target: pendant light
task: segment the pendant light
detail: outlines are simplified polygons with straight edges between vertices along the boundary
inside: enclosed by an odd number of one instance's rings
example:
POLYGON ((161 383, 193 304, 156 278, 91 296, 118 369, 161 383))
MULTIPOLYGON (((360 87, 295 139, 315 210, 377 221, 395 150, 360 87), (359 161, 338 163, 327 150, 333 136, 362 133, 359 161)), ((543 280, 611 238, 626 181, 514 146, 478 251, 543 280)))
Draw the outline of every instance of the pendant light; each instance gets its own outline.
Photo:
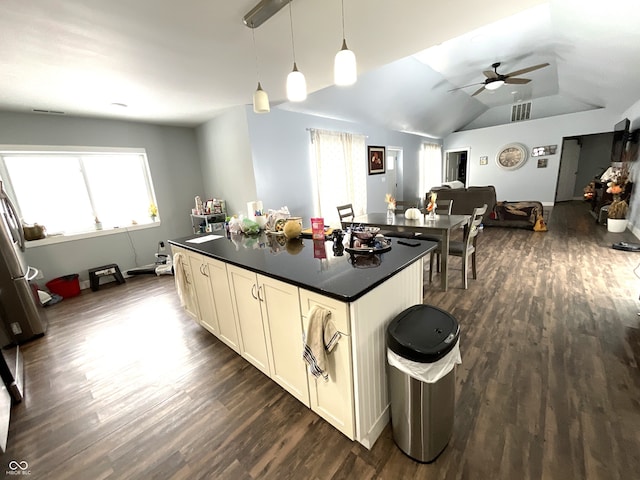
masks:
POLYGON ((341 86, 346 86, 354 84, 357 79, 357 67, 355 54, 347 48, 344 25, 344 0, 342 0, 342 25, 343 41, 341 50, 336 54, 334 62, 334 84, 341 86))
POLYGON ((255 113, 266 113, 270 112, 270 108, 268 96, 266 92, 262 88, 261 84, 259 80, 259 67, 257 51, 255 39, 255 28, 251 25, 252 34, 254 51, 256 64, 256 72, 258 80, 257 88, 253 96, 253 109, 255 113))
POLYGON ((295 51, 293 27, 291 3, 291 0, 289 0, 289 7, 291 32, 293 59, 293 70, 287 77, 286 89, 288 101, 299 102, 304 101, 307 97, 307 90, 305 76, 298 70, 295 57, 295 51))

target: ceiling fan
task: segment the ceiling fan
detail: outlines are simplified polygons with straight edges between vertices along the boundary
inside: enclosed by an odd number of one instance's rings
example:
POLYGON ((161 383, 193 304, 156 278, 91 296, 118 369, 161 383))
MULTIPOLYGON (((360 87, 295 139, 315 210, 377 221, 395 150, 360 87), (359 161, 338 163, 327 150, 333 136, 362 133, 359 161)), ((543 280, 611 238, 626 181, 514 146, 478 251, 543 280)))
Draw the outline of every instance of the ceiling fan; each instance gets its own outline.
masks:
POLYGON ((491 65, 494 71, 488 70, 483 72, 486 78, 484 81, 456 88, 448 91, 453 91, 465 88, 470 86, 483 84, 484 85, 470 96, 476 96, 484 90, 495 90, 506 84, 526 84, 530 82, 530 79, 522 78, 515 78, 516 76, 549 66, 549 63, 545 63, 528 67, 505 74, 501 74, 497 72, 497 68, 502 64, 499 61, 491 65))

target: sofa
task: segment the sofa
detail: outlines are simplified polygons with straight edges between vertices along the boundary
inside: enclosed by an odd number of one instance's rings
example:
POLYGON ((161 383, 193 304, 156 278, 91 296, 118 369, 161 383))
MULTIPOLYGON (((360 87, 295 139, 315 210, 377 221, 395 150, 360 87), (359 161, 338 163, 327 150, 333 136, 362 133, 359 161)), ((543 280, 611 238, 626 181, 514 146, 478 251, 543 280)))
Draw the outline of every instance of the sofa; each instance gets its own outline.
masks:
POLYGON ((483 226, 498 226, 534 229, 538 223, 538 229, 545 230, 543 216, 543 204, 538 201, 521 201, 517 202, 497 201, 495 186, 473 186, 465 188, 454 188, 444 185, 431 190, 437 193, 437 199, 452 200, 452 214, 462 214, 471 215, 474 208, 487 204, 487 211, 483 217, 483 226))

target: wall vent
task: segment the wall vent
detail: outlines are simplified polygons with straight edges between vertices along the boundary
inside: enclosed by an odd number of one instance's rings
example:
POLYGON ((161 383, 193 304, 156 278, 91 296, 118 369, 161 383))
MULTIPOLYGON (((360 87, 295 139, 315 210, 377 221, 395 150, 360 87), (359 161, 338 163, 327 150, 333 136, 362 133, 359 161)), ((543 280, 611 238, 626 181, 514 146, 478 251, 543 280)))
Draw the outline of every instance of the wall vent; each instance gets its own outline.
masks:
POLYGON ((511 117, 511 122, 521 121, 530 119, 531 109, 531 102, 524 102, 522 103, 515 104, 512 106, 511 117))

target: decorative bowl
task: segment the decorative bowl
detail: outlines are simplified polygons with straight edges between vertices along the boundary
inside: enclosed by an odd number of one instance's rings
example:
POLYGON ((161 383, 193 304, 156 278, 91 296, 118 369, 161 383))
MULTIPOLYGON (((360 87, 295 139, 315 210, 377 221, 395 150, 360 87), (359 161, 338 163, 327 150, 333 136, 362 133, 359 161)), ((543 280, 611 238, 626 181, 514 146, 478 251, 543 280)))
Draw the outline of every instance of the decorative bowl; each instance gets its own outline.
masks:
POLYGON ((361 227, 354 227, 351 232, 352 235, 360 240, 367 242, 369 241, 379 233, 380 229, 379 227, 373 227, 363 226, 361 227))

